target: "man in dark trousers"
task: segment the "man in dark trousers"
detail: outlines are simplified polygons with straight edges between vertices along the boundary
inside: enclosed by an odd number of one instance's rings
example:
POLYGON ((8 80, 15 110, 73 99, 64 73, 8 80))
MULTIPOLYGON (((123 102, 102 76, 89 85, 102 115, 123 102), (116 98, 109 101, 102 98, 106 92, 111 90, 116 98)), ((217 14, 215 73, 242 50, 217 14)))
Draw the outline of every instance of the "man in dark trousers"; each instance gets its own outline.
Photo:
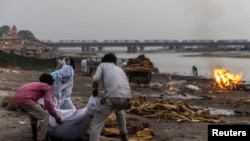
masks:
POLYGON ((193 76, 198 76, 198 70, 196 66, 193 66, 192 68, 193 76))

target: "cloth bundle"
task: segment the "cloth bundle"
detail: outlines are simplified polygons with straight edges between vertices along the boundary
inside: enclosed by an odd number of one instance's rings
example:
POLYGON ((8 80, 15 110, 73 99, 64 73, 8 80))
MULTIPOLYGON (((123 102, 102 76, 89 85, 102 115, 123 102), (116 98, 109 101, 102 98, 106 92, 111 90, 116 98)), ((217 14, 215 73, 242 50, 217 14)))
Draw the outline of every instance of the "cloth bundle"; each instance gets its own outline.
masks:
MULTIPOLYGON (((58 113, 62 120, 62 122, 61 124, 57 124, 55 120, 52 116, 49 116, 49 135, 53 138, 62 139, 66 141, 69 140, 74 140, 81 139, 82 136, 86 135, 89 129, 90 125, 91 119, 93 116, 95 111, 96 111, 98 100, 97 98, 91 95, 86 106, 85 107, 78 110, 73 110, 71 109, 67 110, 59 109, 55 109, 57 113, 58 113)), ((38 102, 42 104, 42 100, 38 100, 41 102, 38 102)))

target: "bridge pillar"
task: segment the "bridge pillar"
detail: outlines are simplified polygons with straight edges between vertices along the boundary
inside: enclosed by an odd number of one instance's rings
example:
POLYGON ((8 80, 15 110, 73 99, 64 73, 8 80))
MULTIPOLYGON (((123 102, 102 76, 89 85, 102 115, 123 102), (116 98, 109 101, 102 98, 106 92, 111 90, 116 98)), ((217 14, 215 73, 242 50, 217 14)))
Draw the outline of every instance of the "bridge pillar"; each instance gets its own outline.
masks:
POLYGON ((176 46, 169 46, 169 50, 173 50, 176 49, 176 46))
POLYGON ((98 46, 98 50, 99 52, 103 51, 103 46, 98 46))
POLYGON ((90 47, 88 47, 90 46, 86 47, 86 52, 90 52, 90 47))
POLYGON ((90 52, 91 51, 91 47, 87 46, 81 47, 82 50, 80 51, 85 52, 90 52))
POLYGON ((146 47, 143 46, 138 47, 140 48, 140 51, 144 51, 144 48, 146 47))
POLYGON ((137 46, 127 46, 127 50, 128 48, 127 53, 133 53, 137 52, 137 46))
POLYGON ((84 52, 86 52, 86 47, 81 47, 81 51, 84 52))
POLYGON ((137 46, 133 46, 132 49, 133 54, 134 53, 137 52, 137 46))
POLYGON ((90 48, 91 49, 89 46, 85 46, 80 48, 83 49, 80 51, 85 52, 90 52, 90 48))
POLYGON ((127 46, 127 53, 132 53, 132 46, 127 46))

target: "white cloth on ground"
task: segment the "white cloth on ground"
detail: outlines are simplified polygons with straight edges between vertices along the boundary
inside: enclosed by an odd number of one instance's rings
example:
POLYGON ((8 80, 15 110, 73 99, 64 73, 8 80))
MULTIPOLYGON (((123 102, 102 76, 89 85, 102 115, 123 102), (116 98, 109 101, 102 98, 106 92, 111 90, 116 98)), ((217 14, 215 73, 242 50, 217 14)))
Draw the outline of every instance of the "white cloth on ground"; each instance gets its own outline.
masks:
POLYGON ((91 96, 89 99, 88 104, 83 108, 75 111, 73 110, 64 110, 56 109, 57 113, 61 116, 62 120, 62 124, 56 124, 56 123, 54 118, 50 116, 49 121, 49 125, 51 133, 51 136, 58 138, 61 138, 65 140, 74 140, 79 139, 87 133, 89 129, 91 120, 97 107, 97 105, 98 101, 96 97, 91 96))

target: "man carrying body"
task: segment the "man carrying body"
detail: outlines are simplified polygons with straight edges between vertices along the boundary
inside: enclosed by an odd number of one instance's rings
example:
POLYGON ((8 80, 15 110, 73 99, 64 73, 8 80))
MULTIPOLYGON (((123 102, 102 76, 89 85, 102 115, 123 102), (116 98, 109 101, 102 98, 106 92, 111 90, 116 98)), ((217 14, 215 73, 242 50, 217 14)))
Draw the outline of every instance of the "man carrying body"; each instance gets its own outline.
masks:
POLYGON ((90 132, 90 141, 99 141, 99 139, 103 126, 104 128, 105 121, 109 116, 113 112, 115 112, 117 123, 120 133, 122 140, 123 141, 128 141, 127 131, 126 126, 126 121, 124 109, 128 107, 126 106, 128 105, 131 98, 131 92, 129 84, 128 79, 125 73, 120 67, 116 66, 116 62, 117 60, 116 56, 112 53, 110 53, 105 55, 102 59, 101 63, 97 68, 97 69, 93 78, 93 88, 94 88, 93 92, 92 92, 94 96, 98 96, 98 89, 99 81, 101 81, 106 92, 104 97, 99 104, 99 106, 96 111, 91 121, 90 132))

